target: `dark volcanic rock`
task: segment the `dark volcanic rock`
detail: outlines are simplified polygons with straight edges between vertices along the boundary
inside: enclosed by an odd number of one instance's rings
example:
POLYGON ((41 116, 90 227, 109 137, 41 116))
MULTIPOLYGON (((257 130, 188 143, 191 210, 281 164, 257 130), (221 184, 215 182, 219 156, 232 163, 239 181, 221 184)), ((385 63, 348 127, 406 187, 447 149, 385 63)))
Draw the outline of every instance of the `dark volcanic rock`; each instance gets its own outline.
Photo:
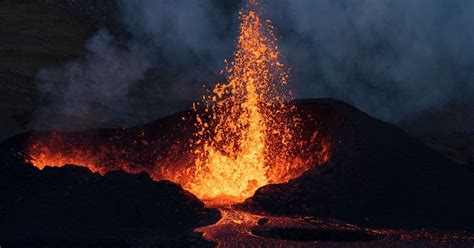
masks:
POLYGON ((168 181, 153 182, 147 174, 126 174, 122 172, 110 172, 102 176, 95 174, 83 167, 67 166, 60 168, 47 167, 42 171, 14 160, 9 160, 7 155, 1 153, 0 170, 0 238, 3 244, 34 246, 66 246, 70 244, 89 246, 127 246, 148 240, 149 244, 174 245, 184 245, 188 242, 195 243, 201 238, 190 235, 195 227, 214 223, 220 216, 218 210, 205 208, 204 204, 194 196, 177 185, 168 181))
POLYGON ((252 229, 252 234, 263 237, 297 241, 315 241, 338 242, 358 242, 371 241, 380 238, 376 235, 372 235, 365 231, 360 229, 356 230, 340 229, 332 228, 334 229, 326 228, 295 228, 297 227, 284 228, 272 227, 274 228, 260 229, 256 228, 252 229))
POLYGON ((263 211, 267 213, 290 215, 307 215, 334 218, 366 226, 385 227, 422 227, 459 228, 474 227, 474 175, 464 167, 452 162, 411 137, 395 126, 379 121, 343 102, 322 99, 302 101, 297 105, 303 113, 313 115, 314 119, 333 126, 331 131, 323 134, 329 136, 332 143, 330 160, 325 164, 315 167, 300 177, 286 184, 268 185, 259 189, 254 196, 244 203, 242 207, 255 211, 263 211), (330 123, 327 119, 339 121, 330 123))
MULTIPOLYGON (((179 166, 184 168, 193 161, 188 152, 188 143, 193 131, 193 116, 190 112, 176 114, 145 125, 124 129, 99 129, 80 132, 31 132, 8 139, 0 144, 0 169, 2 201, 0 213, 2 228, 12 226, 5 237, 24 239, 23 235, 35 235, 28 238, 37 238, 43 235, 69 235, 73 233, 87 236, 89 232, 128 230, 144 228, 162 233, 175 235, 185 233, 215 214, 203 206, 201 202, 178 186, 168 182, 152 182, 145 174, 129 175, 117 172, 109 172, 104 177, 76 167, 50 168, 41 171, 23 162, 30 144, 38 140, 55 145, 57 135, 66 148, 60 147, 59 152, 67 153, 70 148, 80 149, 85 154, 94 155, 105 150, 105 156, 99 156, 93 161, 98 167, 113 170, 124 168, 113 165, 124 164, 138 171, 155 172, 154 178, 160 178, 160 166, 172 170, 179 166), (25 226, 32 230, 24 232, 25 226)), ((315 167, 300 177, 286 184, 270 185, 261 188, 242 206, 252 211, 261 211, 272 214, 301 215, 335 218, 344 221, 372 227, 472 227, 474 223, 474 175, 465 168, 445 158, 396 127, 377 120, 345 103, 335 100, 321 99, 296 102, 303 120, 302 133, 310 142, 308 150, 317 151, 319 146, 312 141, 314 137, 331 142, 331 159, 325 164, 315 167)))

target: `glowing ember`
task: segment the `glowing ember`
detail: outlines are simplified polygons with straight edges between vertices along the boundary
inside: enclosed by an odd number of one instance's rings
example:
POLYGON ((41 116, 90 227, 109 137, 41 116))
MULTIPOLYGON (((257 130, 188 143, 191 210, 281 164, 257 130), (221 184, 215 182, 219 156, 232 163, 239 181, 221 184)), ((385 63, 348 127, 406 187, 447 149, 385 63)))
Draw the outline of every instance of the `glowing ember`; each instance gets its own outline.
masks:
MULTIPOLYGON (((95 140, 86 140, 75 137, 69 134, 53 132, 45 138, 39 138, 30 144, 27 151, 28 155, 26 161, 41 169, 47 166, 56 167, 61 167, 65 165, 80 165, 88 168, 92 171, 104 175, 107 171, 116 170, 121 170, 130 173, 146 172, 154 176, 153 170, 144 166, 137 166, 138 160, 133 153, 128 150, 118 148, 112 144, 115 138, 108 138, 109 143, 100 144, 95 140)), ((133 148, 131 145, 127 148, 133 148)))
POLYGON ((199 198, 230 198, 241 200, 252 195, 256 189, 271 182, 279 182, 284 175, 279 175, 290 171, 271 171, 271 168, 281 166, 280 163, 288 163, 291 156, 289 145, 292 140, 291 122, 288 118, 291 108, 287 103, 291 96, 290 91, 283 91, 288 77, 283 64, 280 62, 279 53, 272 27, 269 21, 262 22, 256 11, 256 3, 252 2, 248 13, 241 13, 240 35, 237 42, 237 50, 234 55, 233 61, 227 67, 228 82, 224 84, 217 84, 213 90, 211 95, 203 97, 204 111, 205 116, 210 114, 210 118, 198 115, 196 142, 195 140, 197 158, 195 162, 195 173, 194 178, 183 186, 196 194, 199 198))
POLYGON ((89 168, 91 171, 103 174, 105 172, 103 168, 96 167, 95 155, 81 149, 79 149, 65 142, 60 134, 53 132, 50 138, 45 142, 32 143, 29 148, 29 154, 32 158, 27 161, 33 163, 37 168, 42 169, 47 166, 56 167, 61 167, 67 164, 76 165, 82 165, 89 168))

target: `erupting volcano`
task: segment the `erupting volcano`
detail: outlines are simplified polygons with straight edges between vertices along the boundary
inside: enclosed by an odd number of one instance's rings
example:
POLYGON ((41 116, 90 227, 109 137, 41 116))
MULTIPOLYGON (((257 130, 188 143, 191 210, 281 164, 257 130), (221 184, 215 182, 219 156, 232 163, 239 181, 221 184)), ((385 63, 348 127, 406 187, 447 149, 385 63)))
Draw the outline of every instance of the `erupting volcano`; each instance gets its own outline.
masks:
POLYGON ((446 113, 456 113, 452 126, 458 128, 459 114, 468 113, 467 96, 459 96, 471 78, 465 70, 474 66, 473 61, 458 57, 464 34, 468 34, 469 6, 440 4, 395 4, 390 1, 322 1, 314 0, 282 1, 246 0, 226 1, 135 1, 113 0, 108 1, 39 0, 35 1, 0 1, 0 37, 4 38, 0 51, 0 113, 0 145, 0 247, 386 247, 474 247, 474 175, 471 160, 474 133, 467 129, 457 135, 439 134, 435 130, 449 128, 432 124, 434 120, 445 120, 446 113), (431 105, 439 100, 449 100, 449 111, 444 107, 431 113, 431 105), (220 76, 207 70, 226 57, 220 76), (278 17, 279 35, 266 14, 278 17), (428 89, 428 96, 419 101, 416 89, 428 89), (186 101, 188 108, 155 120, 151 119, 180 109, 186 101), (453 28, 466 29, 453 36, 447 30, 453 28), (311 99, 315 94, 342 98, 311 99), (427 87, 438 74, 438 87, 427 87), (95 129, 65 131, 61 129, 99 127, 95 129), (377 119, 369 114, 378 114, 391 124, 377 119), (346 100, 366 109, 369 113, 341 100, 346 100), (294 74, 284 61, 293 61, 294 74), (278 37, 281 33, 284 50, 280 50, 278 37), (294 79, 300 85, 292 90, 290 84, 294 79), (405 130, 396 126, 406 118, 405 130), (459 84, 459 88, 445 88, 449 83, 459 84), (201 92, 196 81, 206 84, 201 92), (235 50, 226 54, 227 44, 235 50), (416 114, 429 109, 427 116, 416 114), (311 97, 298 100, 294 95, 311 97), (420 142, 425 134, 431 139, 420 142))
MULTIPOLYGON (((122 133, 108 138, 106 143, 98 145, 86 140, 77 145, 77 141, 54 132, 49 138, 35 139, 28 149, 28 161, 41 169, 47 166, 62 166, 66 164, 74 164, 86 166, 93 171, 101 173, 118 169, 133 173, 144 171, 150 174, 155 180, 168 179, 178 183, 201 199, 219 203, 230 203, 239 202, 253 195, 258 188, 268 184, 285 182, 300 175, 312 166, 324 162, 328 159, 329 143, 318 136, 318 130, 313 130, 309 135, 310 139, 302 139, 302 121, 293 101, 293 95, 288 86, 288 69, 282 61, 273 26, 269 20, 265 20, 260 17, 259 2, 252 0, 240 14, 241 23, 232 62, 227 63, 225 73, 228 80, 224 83, 219 83, 198 102, 193 105, 192 117, 182 117, 183 120, 193 119, 192 132, 186 140, 174 140, 165 155, 156 155, 161 147, 149 148, 154 144, 163 141, 154 140, 150 141, 143 130, 138 133, 139 138, 127 146, 117 147, 117 141, 126 139, 122 133), (137 143, 144 147, 136 148, 137 143)), ((189 131, 183 127, 182 133, 189 131)))

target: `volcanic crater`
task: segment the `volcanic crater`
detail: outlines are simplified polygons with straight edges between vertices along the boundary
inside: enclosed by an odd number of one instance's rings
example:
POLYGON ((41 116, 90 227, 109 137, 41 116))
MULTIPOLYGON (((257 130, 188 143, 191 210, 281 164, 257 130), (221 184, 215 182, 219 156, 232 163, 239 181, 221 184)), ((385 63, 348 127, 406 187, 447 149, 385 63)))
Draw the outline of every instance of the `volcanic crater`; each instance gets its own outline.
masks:
MULTIPOLYGON (((207 242, 189 235, 194 228, 216 222, 220 216, 217 211, 206 207, 201 201, 178 185, 165 181, 166 171, 178 171, 192 165, 193 154, 188 152, 188 142, 194 128, 192 111, 173 115, 142 126, 125 129, 99 129, 80 132, 31 132, 15 136, 1 143, 2 160, 3 224, 4 231, 9 225, 12 235, 27 227, 31 240, 42 238, 51 239, 57 228, 79 233, 78 239, 87 240, 90 225, 116 225, 121 228, 110 228, 110 239, 102 242, 115 240, 117 234, 135 228, 144 228, 140 219, 150 224, 148 230, 163 230, 171 225, 178 229, 164 240, 181 239, 187 242, 207 242), (32 166, 35 162, 54 163, 62 168, 32 166), (40 143, 42 148, 38 154, 32 153, 40 143), (81 222, 73 221, 67 216, 76 216, 81 222), (74 164, 87 167, 68 166, 64 164, 74 164), (50 161, 36 158, 55 158, 50 161), (139 172, 147 172, 155 181, 145 174, 139 172)), ((465 168, 445 158, 411 137, 399 128, 375 119, 344 102, 329 99, 295 100, 299 116, 305 116, 301 126, 306 143, 303 159, 321 155, 323 141, 331 144, 327 161, 313 166, 300 176, 285 183, 267 185, 258 189, 254 195, 243 202, 231 207, 218 206, 225 217, 214 225, 229 228, 226 216, 235 224, 236 219, 256 226, 259 219, 265 217, 275 222, 275 215, 298 219, 302 216, 327 219, 334 219, 368 228, 382 229, 433 228, 445 229, 472 228, 474 216, 471 210, 474 206, 474 176, 465 168)), ((260 236, 277 235, 291 239, 298 237, 306 241, 339 234, 329 234, 331 229, 324 229, 311 236, 311 232, 299 233, 294 230, 282 236, 278 230, 288 230, 281 225, 265 231, 257 228, 254 232, 260 236)), ((354 235, 361 234, 361 240, 377 240, 381 233, 366 234, 354 228, 354 235)), ((204 230, 205 237, 211 239, 217 231, 210 227, 204 230)), ((472 235, 462 233, 460 242, 472 242, 472 235)), ((429 239, 445 237, 428 234, 429 239)), ((3 236, 22 240, 27 237, 3 236)), ((309 230, 319 230, 319 224, 309 230)), ((207 202, 215 207, 215 202, 207 202)))

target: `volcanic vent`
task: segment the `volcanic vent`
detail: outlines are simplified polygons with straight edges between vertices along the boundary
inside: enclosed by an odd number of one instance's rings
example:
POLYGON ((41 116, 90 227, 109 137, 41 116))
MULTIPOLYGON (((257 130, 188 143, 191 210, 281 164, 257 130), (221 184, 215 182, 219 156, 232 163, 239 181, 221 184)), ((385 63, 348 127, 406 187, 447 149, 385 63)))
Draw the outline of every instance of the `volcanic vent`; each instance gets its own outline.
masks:
MULTIPOLYGON (((325 138, 315 129, 303 130, 303 119, 292 100, 293 96, 288 87, 288 71, 282 61, 271 21, 261 19, 258 2, 250 0, 246 11, 241 12, 240 17, 241 22, 235 52, 231 62, 227 64, 225 72, 228 81, 219 83, 203 97, 200 102, 194 104, 191 112, 166 118, 157 126, 153 124, 124 130, 98 130, 81 133, 42 133, 38 136, 30 137, 30 146, 19 150, 27 157, 27 161, 40 168, 47 166, 62 166, 66 164, 74 164, 86 166, 95 172, 104 173, 111 170, 121 170, 132 173, 147 171, 155 180, 168 179, 178 183, 201 199, 220 203, 239 202, 251 196, 258 188, 271 183, 282 183, 300 175, 312 166, 326 161, 329 157, 329 140, 325 138), (173 125, 179 117, 179 123, 177 127, 173 125)), ((311 116, 304 116, 305 121, 311 120, 311 116)))

